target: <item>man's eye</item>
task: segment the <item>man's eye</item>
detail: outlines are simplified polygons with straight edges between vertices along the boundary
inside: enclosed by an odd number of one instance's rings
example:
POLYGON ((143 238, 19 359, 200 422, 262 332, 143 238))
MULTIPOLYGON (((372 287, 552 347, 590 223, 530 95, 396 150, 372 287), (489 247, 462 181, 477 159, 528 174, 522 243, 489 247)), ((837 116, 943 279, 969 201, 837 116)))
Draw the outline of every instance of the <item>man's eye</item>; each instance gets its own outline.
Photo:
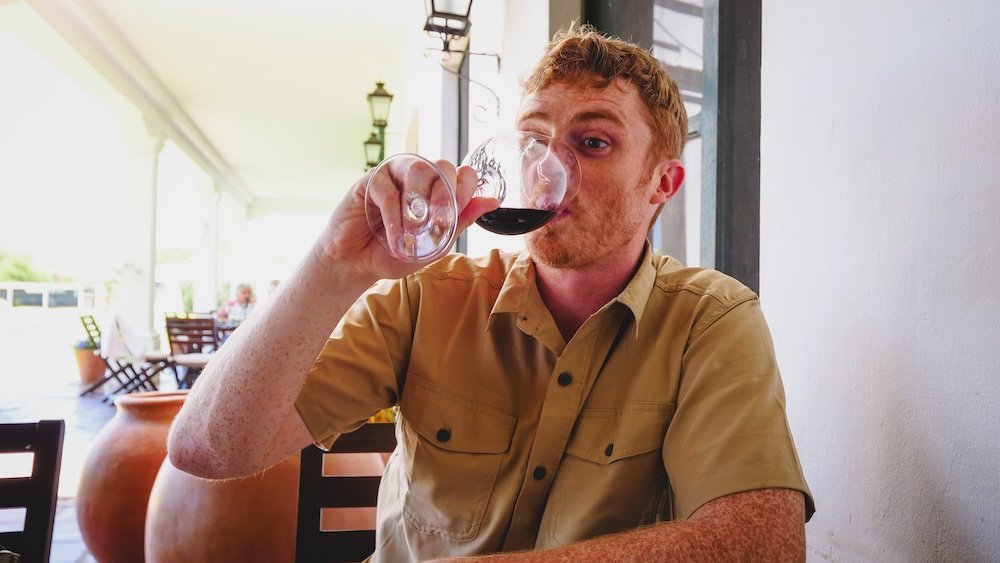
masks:
POLYGON ((606 148, 609 144, 608 142, 602 139, 592 137, 584 139, 583 143, 586 148, 591 149, 601 149, 606 148))

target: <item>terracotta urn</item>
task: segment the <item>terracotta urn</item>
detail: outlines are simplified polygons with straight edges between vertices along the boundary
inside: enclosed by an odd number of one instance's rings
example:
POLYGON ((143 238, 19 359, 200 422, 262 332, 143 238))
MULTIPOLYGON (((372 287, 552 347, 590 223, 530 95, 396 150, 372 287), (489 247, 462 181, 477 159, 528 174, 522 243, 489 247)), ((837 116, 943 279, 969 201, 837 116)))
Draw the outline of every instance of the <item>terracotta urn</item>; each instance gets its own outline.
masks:
POLYGON ((143 561, 143 553, 146 507, 157 472, 166 456, 168 428, 185 400, 187 391, 158 391, 122 395, 115 400, 117 413, 99 432, 83 466, 76 501, 77 518, 81 534, 89 552, 99 563, 138 563, 143 561))
POLYGON ((106 367, 101 357, 97 355, 96 350, 89 348, 74 348, 75 357, 79 372, 81 383, 88 384, 98 381, 104 374, 106 367))
MULTIPOLYGON (((299 473, 299 454, 295 453, 262 473, 246 478, 220 481, 204 480, 178 470, 165 460, 160 470, 151 494, 146 517, 146 562, 163 563, 198 561, 294 561, 299 473)), ((384 464, 379 454, 345 454, 326 464, 323 472, 356 475, 381 475, 384 464)), ((324 520, 324 524, 336 527, 375 523, 372 517, 362 509, 341 509, 344 513, 324 520)))

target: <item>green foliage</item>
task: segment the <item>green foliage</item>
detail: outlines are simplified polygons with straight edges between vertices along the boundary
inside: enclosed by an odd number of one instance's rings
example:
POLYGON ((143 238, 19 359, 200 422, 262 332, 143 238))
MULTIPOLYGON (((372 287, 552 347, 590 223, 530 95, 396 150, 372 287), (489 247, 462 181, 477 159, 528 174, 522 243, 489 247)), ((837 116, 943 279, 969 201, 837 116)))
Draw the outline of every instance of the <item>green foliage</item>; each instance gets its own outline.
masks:
POLYGON ((217 297, 218 303, 225 303, 229 301, 232 289, 229 282, 223 282, 218 284, 217 289, 217 297))
POLYGON ((77 349, 82 349, 93 350, 97 347, 88 339, 81 339, 76 342, 74 346, 77 349))
POLYGON ((193 282, 189 280, 185 280, 180 283, 180 286, 184 311, 189 313, 193 311, 194 290, 194 286, 193 282))
POLYGON ((30 257, 22 255, 16 255, 4 250, 0 247, 0 280, 7 281, 30 282, 47 282, 56 281, 56 277, 38 270, 32 265, 30 257))

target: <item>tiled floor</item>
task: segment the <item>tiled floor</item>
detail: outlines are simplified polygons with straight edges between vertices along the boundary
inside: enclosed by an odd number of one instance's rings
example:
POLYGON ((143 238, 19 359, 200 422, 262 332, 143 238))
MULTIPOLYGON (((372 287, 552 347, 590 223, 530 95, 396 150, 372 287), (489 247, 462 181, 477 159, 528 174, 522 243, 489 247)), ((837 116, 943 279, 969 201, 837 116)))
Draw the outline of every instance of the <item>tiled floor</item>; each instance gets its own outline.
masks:
MULTIPOLYGON (((98 432, 116 414, 113 404, 101 402, 101 394, 92 394, 79 399, 80 382, 71 347, 73 342, 83 336, 77 311, 24 311, 0 309, 0 422, 31 422, 43 419, 64 419, 66 424, 51 563, 94 562, 87 552, 77 525, 74 501, 83 464, 98 432)), ((24 513, 0 510, 0 530, 20 529, 24 513)), ((0 458, 0 475, 24 474, 20 463, 0 458)))

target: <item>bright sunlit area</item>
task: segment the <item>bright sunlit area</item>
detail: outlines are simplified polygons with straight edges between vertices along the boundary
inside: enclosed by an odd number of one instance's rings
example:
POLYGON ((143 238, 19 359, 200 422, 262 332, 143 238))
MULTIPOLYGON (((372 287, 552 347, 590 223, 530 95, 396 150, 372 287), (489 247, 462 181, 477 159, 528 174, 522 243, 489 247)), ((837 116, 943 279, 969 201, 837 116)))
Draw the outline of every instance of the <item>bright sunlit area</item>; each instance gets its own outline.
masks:
MULTIPOLYGON (((250 212, 250 206, 219 186, 189 154, 170 139, 156 135, 129 105, 102 87, 96 71, 70 53, 40 49, 0 26, 0 283, 0 421, 8 423, 55 419, 66 419, 52 561, 94 561, 82 545, 74 508, 80 480, 97 432, 117 413, 112 400, 95 391, 78 400, 79 393, 91 386, 88 373, 103 374, 105 369, 89 344, 80 316, 92 315, 103 328, 129 305, 129 283, 151 253, 155 258, 151 346, 165 347, 164 315, 208 314, 234 296, 237 284, 249 284, 258 298, 266 298, 274 283, 286 277, 322 227, 331 209, 329 201, 285 211, 265 208, 250 212)), ((0 455, 0 478, 31 475, 31 454, 0 455)), ((25 525, 25 508, 0 509, 0 532, 20 531, 25 525)), ((174 374, 165 371, 154 379, 164 391, 177 387, 174 374)), ((0 7, 4 17, 23 7, 0 7)), ((44 35, 36 28, 31 39, 44 43, 44 35)))
MULTIPOLYGON (((144 229, 155 220, 157 310, 187 312, 212 310, 218 300, 225 300, 239 282, 263 289, 271 281, 285 277, 323 225, 330 208, 249 217, 244 205, 216 189, 211 178, 171 141, 164 141, 156 164, 156 216, 136 217, 127 207, 129 143, 118 117, 105 103, 18 39, 0 29, 0 68, 5 80, 0 92, 0 277, 0 319, 10 319, 15 305, 47 290, 46 285, 86 288, 99 296, 84 305, 99 310, 109 307, 116 279, 128 268, 131 228, 144 229)), ((37 313, 40 319, 49 317, 54 302, 30 312, 17 307, 20 314, 37 313)))
MULTIPOLYGON (((162 142, 155 165, 156 214, 137 216, 129 198, 134 178, 127 161, 136 147, 125 115, 43 55, 0 27, 0 260, 0 409, 5 421, 60 417, 79 422, 67 428, 59 496, 74 497, 85 456, 93 441, 93 424, 101 425, 116 412, 109 401, 73 402, 81 387, 81 371, 75 359, 78 348, 85 346, 86 335, 79 316, 91 314, 103 322, 119 311, 120 281, 127 277, 135 259, 134 241, 145 236, 155 220, 155 270, 154 329, 162 333, 164 313, 209 313, 232 296, 238 283, 249 283, 260 298, 266 295, 272 281, 284 278, 320 230, 330 210, 326 207, 249 216, 245 205, 215 188, 213 181, 182 149, 168 139, 162 142)), ((0 475, 21 475, 31 465, 20 456, 0 456, 0 475)), ((138 147, 155 147, 155 138, 138 147)), ((161 380, 168 387, 171 376, 161 380)))

